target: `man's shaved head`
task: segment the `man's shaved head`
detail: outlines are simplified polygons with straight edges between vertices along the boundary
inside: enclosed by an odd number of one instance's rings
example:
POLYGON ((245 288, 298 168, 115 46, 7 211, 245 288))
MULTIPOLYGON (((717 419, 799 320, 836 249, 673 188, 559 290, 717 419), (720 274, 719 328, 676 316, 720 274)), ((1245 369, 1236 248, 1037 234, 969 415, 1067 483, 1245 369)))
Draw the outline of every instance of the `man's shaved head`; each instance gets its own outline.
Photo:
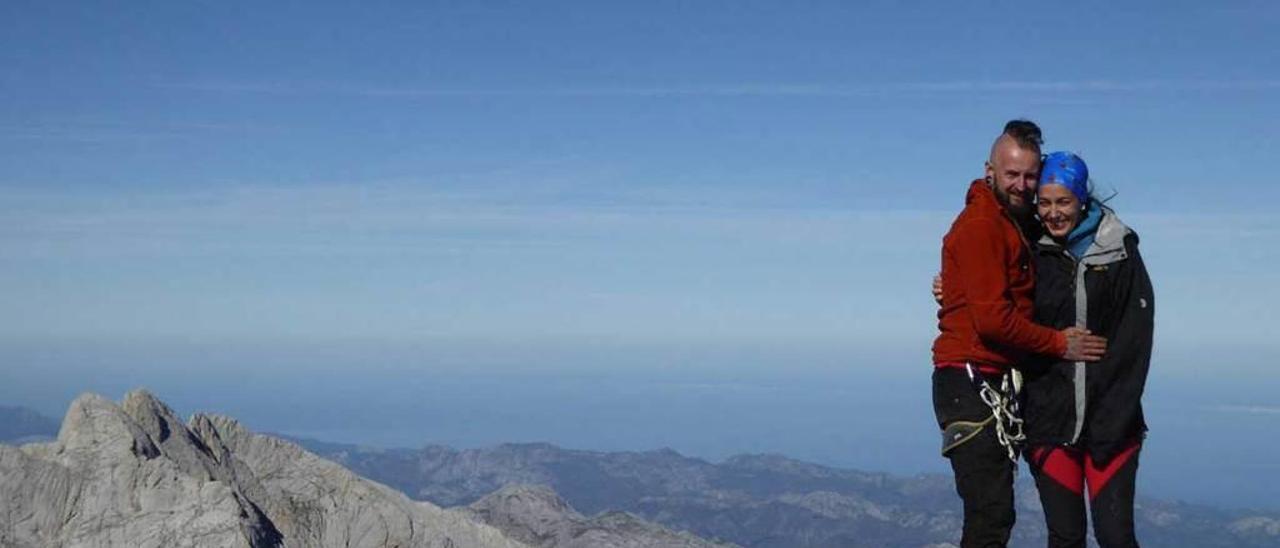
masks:
POLYGON ((1006 124, 1004 130, 992 145, 990 155, 986 165, 986 176, 987 180, 1004 206, 1014 215, 1026 215, 1030 213, 1031 199, 1038 181, 1041 161, 1040 146, 1043 142, 1041 130, 1036 124, 1027 120, 1013 120, 1006 124))

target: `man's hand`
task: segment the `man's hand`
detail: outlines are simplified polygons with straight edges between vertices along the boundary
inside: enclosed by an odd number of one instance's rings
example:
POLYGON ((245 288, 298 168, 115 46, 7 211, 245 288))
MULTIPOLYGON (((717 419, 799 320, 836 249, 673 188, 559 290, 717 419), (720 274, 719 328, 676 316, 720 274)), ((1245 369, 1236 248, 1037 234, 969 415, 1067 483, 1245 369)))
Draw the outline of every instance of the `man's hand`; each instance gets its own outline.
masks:
POLYGON ((932 293, 935 300, 938 305, 942 304, 943 293, 942 288, 942 280, 939 273, 933 277, 932 293))
POLYGON ((1061 330, 1067 341, 1067 350, 1062 357, 1069 361, 1075 361, 1094 362, 1099 360, 1105 355, 1107 343, 1105 338, 1093 335, 1089 331, 1079 327, 1071 327, 1061 330))

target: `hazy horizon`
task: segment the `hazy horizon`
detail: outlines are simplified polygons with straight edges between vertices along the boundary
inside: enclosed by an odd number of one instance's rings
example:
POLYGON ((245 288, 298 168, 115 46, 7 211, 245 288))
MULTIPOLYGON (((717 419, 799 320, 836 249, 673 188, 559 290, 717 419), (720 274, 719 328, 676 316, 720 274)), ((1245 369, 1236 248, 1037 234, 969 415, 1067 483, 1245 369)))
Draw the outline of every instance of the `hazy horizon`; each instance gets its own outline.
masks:
MULTIPOLYGON (((417 448, 431 443, 471 449, 511 442, 546 442, 573 449, 604 451, 674 449, 685 455, 716 461, 740 453, 776 453, 821 464, 902 475, 948 472, 946 461, 939 456, 927 381, 930 370, 924 348, 758 343, 661 345, 592 341, 560 346, 525 342, 447 344, 361 343, 279 346, 197 343, 143 346, 115 343, 75 345, 0 345, 14 367, 0 385, 0 403, 24 405, 58 419, 78 391, 93 391, 116 399, 132 388, 148 388, 185 416, 197 411, 227 414, 260 431, 385 448, 417 448), (39 370, 41 375, 12 375, 19 370, 39 370)), ((1181 360, 1158 354, 1156 362, 1170 367, 1152 376, 1145 400, 1151 431, 1142 459, 1141 489, 1144 495, 1219 506, 1277 509, 1274 491, 1258 479, 1280 471, 1280 444, 1263 434, 1280 424, 1280 379, 1256 376, 1276 349, 1263 347, 1180 349, 1181 360), (1205 359, 1222 360, 1212 376, 1191 367, 1205 359)))

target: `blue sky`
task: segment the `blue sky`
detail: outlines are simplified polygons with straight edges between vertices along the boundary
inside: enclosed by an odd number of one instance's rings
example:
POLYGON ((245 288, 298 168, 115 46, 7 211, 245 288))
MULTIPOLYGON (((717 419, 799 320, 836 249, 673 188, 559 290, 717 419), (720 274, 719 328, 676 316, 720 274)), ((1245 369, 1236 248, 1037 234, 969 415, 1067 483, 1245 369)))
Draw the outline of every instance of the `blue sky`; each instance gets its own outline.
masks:
POLYGON ((1157 347, 1148 405, 1154 433, 1187 431, 1207 448, 1230 443, 1249 459, 1227 478, 1213 458, 1189 459, 1177 436, 1155 437, 1143 465, 1165 494, 1272 505, 1254 472, 1275 472, 1275 443, 1238 430, 1273 427, 1280 414, 1274 371, 1280 198, 1273 162, 1280 157, 1280 7, 1273 2, 1091 2, 1045 7, 1033 2, 477 2, 335 3, 144 2, 106 3, 6 1, 0 9, 0 402, 30 405, 54 416, 76 392, 151 387, 181 410, 211 409, 239 416, 258 428, 396 445, 544 440, 585 448, 644 449, 667 445, 701 456, 772 450, 823 462, 908 473, 946 470, 936 455, 925 378, 935 325, 928 289, 943 235, 1004 121, 1027 116, 1044 126, 1048 148, 1078 151, 1102 187, 1120 191, 1111 203, 1138 232, 1157 293, 1157 347), (879 417, 889 423, 844 423, 832 417, 879 417))
POLYGON ((1024 115, 1042 123, 1049 147, 1080 151, 1102 185, 1120 190, 1114 205, 1139 232, 1159 296, 1159 340, 1168 351, 1198 344, 1271 346, 1279 300, 1268 279, 1277 266, 1276 179, 1269 165, 1280 150, 1280 58, 1275 57, 1280 10, 1272 2, 1081 4, 1069 10, 1019 3, 698 2, 599 3, 423 2, 397 4, 141 2, 127 4, 7 2, 0 9, 0 273, 0 329, 12 343, 93 341, 250 343, 496 341, 680 344, 773 341, 779 344, 893 345, 923 363, 934 328, 927 287, 942 236, 1003 121, 1024 115))

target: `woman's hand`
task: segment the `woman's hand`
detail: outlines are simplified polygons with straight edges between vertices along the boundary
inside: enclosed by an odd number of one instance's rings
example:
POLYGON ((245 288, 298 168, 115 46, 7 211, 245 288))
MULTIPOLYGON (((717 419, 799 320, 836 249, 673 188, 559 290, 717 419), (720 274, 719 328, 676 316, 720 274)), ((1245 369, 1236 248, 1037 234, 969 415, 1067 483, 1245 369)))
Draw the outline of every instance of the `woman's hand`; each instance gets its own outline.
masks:
POLYGON ((933 277, 932 292, 933 296, 937 304, 940 306, 942 305, 942 280, 939 273, 933 277))

